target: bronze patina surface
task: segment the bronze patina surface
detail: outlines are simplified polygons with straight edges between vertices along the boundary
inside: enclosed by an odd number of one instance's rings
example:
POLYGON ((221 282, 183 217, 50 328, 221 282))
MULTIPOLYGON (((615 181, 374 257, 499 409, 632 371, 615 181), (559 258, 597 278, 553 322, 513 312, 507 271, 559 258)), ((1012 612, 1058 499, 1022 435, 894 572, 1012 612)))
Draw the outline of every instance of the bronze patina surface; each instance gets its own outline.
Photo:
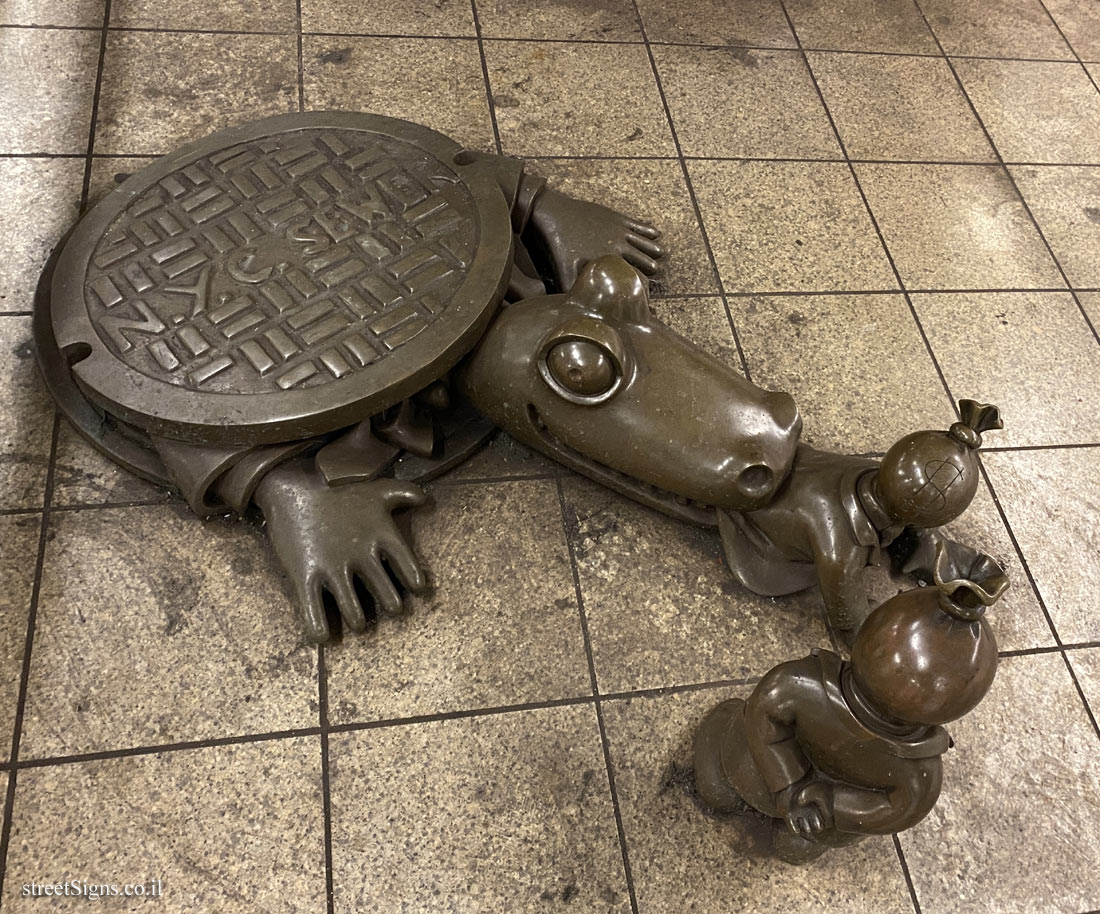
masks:
POLYGON ((76 229, 60 256, 51 295, 54 335, 83 391, 105 411, 153 434, 212 444, 257 444, 327 433, 394 404, 453 366, 479 337, 503 295, 512 256, 509 212, 499 188, 484 164, 456 162, 462 147, 432 130, 387 117, 323 112, 284 116, 219 132, 140 171, 98 205, 76 229))
POLYGON ((695 779, 699 796, 712 809, 723 812, 756 812, 771 821, 774 853, 789 863, 807 863, 831 848, 852 844, 870 835, 886 835, 914 826, 930 812, 939 796, 943 775, 941 757, 952 744, 942 725, 971 711, 990 690, 997 666, 997 645, 983 611, 1007 589, 1008 582, 1000 568, 983 557, 955 578, 945 544, 939 544, 933 569, 935 586, 902 592, 872 613, 857 634, 850 662, 827 650, 778 665, 765 675, 747 700, 731 699, 713 709, 698 730, 695 742, 695 779))

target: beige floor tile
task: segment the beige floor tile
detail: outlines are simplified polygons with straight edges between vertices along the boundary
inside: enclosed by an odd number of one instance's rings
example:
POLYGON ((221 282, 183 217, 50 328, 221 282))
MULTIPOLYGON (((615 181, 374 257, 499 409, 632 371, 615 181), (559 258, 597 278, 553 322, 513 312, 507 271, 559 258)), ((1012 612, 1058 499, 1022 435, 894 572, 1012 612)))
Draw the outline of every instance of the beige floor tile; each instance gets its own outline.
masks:
POLYGON ((337 0, 301 0, 302 27, 307 32, 354 33, 376 35, 442 36, 472 36, 476 34, 471 4, 465 0, 373 0, 369 5, 351 4, 337 0))
POLYGON ((947 54, 1003 57, 1073 59, 1073 54, 1046 12, 1041 0, 986 0, 978 5, 964 0, 920 0, 920 7, 934 30, 947 54))
POLYGON ((1087 418, 1093 409, 1100 408, 1100 350, 1069 293, 972 293, 913 296, 913 302, 953 395, 997 404, 1003 411, 1005 430, 989 433, 985 443, 993 447, 1086 443, 1096 440, 1096 431, 1087 418))
MULTIPOLYGON (((736 816, 717 816, 704 812, 694 797, 691 743, 699 723, 710 708, 726 697, 748 697, 752 688, 714 690, 605 703, 604 710, 619 799, 640 911, 650 914, 752 914, 793 910, 803 914, 910 914, 912 909, 899 861, 889 838, 872 838, 855 847, 834 851, 806 867, 792 867, 768 856, 770 845, 767 832, 752 819, 736 816)), ((790 659, 809 647, 792 643, 783 659, 790 659)))
POLYGON ((282 32, 296 32, 298 23, 297 8, 295 0, 267 0, 263 4, 249 0, 192 0, 186 3, 163 3, 156 0, 112 0, 110 26, 117 28, 179 29, 282 32))
POLYGON ((1096 750, 1096 737, 1061 657, 1057 653, 1003 659, 989 696, 968 716, 947 726, 956 744, 944 757, 944 789, 936 806, 922 823, 899 836, 922 909, 927 914, 1036 914, 1040 912, 1084 911, 1100 905, 1100 881, 1097 877, 1095 849, 1100 836, 1100 822, 1089 799, 1100 791, 1100 767, 1096 750))
POLYGON ((0 186, 5 189, 0 201, 0 240, 4 253, 0 266, 0 311, 32 310, 35 290, 43 267, 51 251, 77 216, 85 164, 83 159, 0 158, 0 186))
POLYGON ((183 143, 236 123, 297 109, 297 43, 291 35, 275 36, 180 33, 113 32, 108 39, 97 125, 96 152, 111 154, 164 154, 183 143))
POLYGON ((509 38, 614 41, 641 41, 641 33, 634 4, 629 0, 600 0, 594 3, 577 3, 572 0, 485 0, 477 4, 479 22, 483 36, 494 38, 509 38))
POLYGON ((530 170, 548 178, 552 186, 577 197, 615 208, 628 215, 650 223, 662 233, 660 243, 669 252, 655 285, 660 294, 714 293, 718 291, 712 267, 679 162, 672 160, 562 160, 541 160, 531 163, 530 170))
POLYGON ((753 380, 764 388, 788 391, 798 403, 804 422, 802 441, 816 448, 853 453, 885 452, 899 437, 921 428, 946 428, 955 416, 904 297, 899 295, 743 297, 730 298, 730 305, 753 380), (889 367, 903 365, 905 371, 889 371, 889 367))
POLYGON ((566 506, 600 690, 606 693, 725 679, 755 678, 789 655, 792 645, 811 647, 829 645, 816 590, 781 599, 760 598, 737 585, 724 564, 716 531, 693 526, 655 513, 588 481, 572 477, 564 482, 566 506))
POLYGON ((1075 448, 985 455, 984 460, 999 499, 1062 641, 1072 643, 1100 640, 1100 621, 1095 610, 1096 581, 1100 579, 1100 510, 1100 450, 1093 448, 1075 448))
POLYGON ((20 153, 83 154, 87 151, 92 101, 101 35, 96 31, 0 28, 0 154, 20 153))
POLYGON ((1076 293, 1085 313, 1092 324, 1094 328, 1100 329, 1100 292, 1076 293))
POLYGON ((53 515, 43 574, 21 752, 24 757, 44 757, 313 726, 316 720, 316 652, 302 641, 299 625, 265 541, 249 525, 225 519, 202 523, 181 505, 63 512, 53 515))
POLYGON ((325 909, 324 854, 319 740, 313 737, 128 757, 19 771, 3 903, 5 912, 81 912, 96 908, 118 912, 211 912, 258 911, 285 914, 325 909), (21 885, 35 881, 62 882, 66 880, 121 884, 161 879, 162 897, 96 899, 76 896, 44 899, 22 896, 21 885))
POLYGON ((0 761, 8 760, 16 711, 24 652, 25 638, 39 539, 41 521, 40 514, 0 516, 0 539, 3 543, 3 549, 0 553, 0 761))
POLYGON ((53 410, 36 362, 31 335, 31 321, 29 317, 0 316, 0 402, 5 405, 0 414, 0 508, 39 508, 43 502, 46 475, 52 432, 53 410))
MULTIPOLYGON (((987 485, 983 482, 979 486, 975 499, 962 516, 943 529, 953 539, 990 555, 1004 568, 1011 582, 1009 590, 989 611, 988 619, 993 629, 999 650, 1008 651, 1053 646, 1054 640, 1048 623, 1006 528, 998 512, 987 485)), ((993 438, 991 434, 985 441, 992 443, 993 438)))
POLYGON ((426 598, 410 599, 410 614, 399 621, 384 620, 367 637, 351 635, 328 651, 330 718, 335 723, 388 719, 590 694, 591 686, 555 483, 544 481, 434 487, 432 508, 412 513, 412 538, 433 590, 426 598))
POLYGON ((1100 95, 1082 68, 1076 63, 985 60, 957 60, 954 64, 967 92, 1005 161, 1022 163, 1100 163, 1100 95))
POLYGON ((1068 277, 1071 287, 1100 287, 1100 167, 1017 166, 1010 169, 1019 189, 1068 277))
POLYGON ((1100 720, 1100 648, 1089 648, 1072 650, 1067 653, 1075 674, 1095 719, 1100 720))
POLYGON ((67 506, 76 505, 105 505, 154 500, 169 501, 173 498, 169 491, 146 481, 126 470, 98 451, 82 438, 66 420, 61 423, 54 474, 53 505, 67 506))
POLYGON ((618 156, 675 155, 675 149, 646 50, 638 45, 492 41, 484 44, 496 116, 504 152, 515 155, 609 155, 618 156))
POLYGON ((895 277, 847 166, 837 163, 763 162, 692 162, 688 167, 726 291, 771 291, 882 290, 896 287, 895 277))
POLYGON ((1044 0, 1044 4, 1075 51, 1082 59, 1087 61, 1100 60, 1100 8, 1090 0, 1044 0))
POLYGON ((810 52, 809 60, 849 155, 856 159, 877 159, 945 161, 995 161, 995 154, 945 60, 939 58, 810 52))
POLYGON ((651 299, 650 306, 652 314, 679 334, 707 351, 738 372, 742 372, 741 360, 725 308, 720 297, 701 297, 679 298, 674 297, 651 299))
POLYGON ((306 36, 303 48, 306 109, 356 110, 408 119, 429 126, 474 149, 493 149, 493 134, 477 43, 473 41, 306 36))
POLYGON ((681 0, 673 5, 662 0, 638 0, 638 7, 650 42, 670 42, 715 45, 793 48, 797 46, 779 0, 752 0, 731 5, 723 0, 681 0))
POLYGON ((0 8, 0 25, 74 26, 81 27, 102 27, 104 12, 104 0, 6 0, 0 8))
POLYGON ((858 176, 905 285, 910 289, 1052 288, 1063 286, 1063 280, 1004 170, 997 166, 911 165, 856 165, 858 176))
POLYGON ((840 149, 800 51, 665 46, 653 48, 670 111, 685 156, 839 158, 840 149))
POLYGON ((937 46, 915 4, 908 0, 790 0, 785 4, 802 44, 807 48, 904 53, 937 53, 937 46))
POLYGON ((379 914, 447 909, 475 914, 479 912, 570 910, 625 914, 630 908, 595 711, 590 704, 333 735, 330 742, 335 910, 341 914, 370 910, 379 914))

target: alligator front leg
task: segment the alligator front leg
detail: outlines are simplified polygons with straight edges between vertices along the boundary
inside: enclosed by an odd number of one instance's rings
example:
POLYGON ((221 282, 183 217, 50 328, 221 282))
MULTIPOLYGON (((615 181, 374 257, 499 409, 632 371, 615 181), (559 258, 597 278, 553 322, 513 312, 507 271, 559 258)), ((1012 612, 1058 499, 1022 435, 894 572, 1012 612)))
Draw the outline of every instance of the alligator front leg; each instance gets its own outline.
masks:
POLYGON ((398 582, 412 593, 423 591, 426 579, 411 547, 393 520, 393 511, 423 505, 426 496, 417 485, 384 478, 330 486, 310 460, 296 460, 277 467, 266 475, 255 492, 255 500, 264 514, 275 551, 293 583, 300 607, 306 636, 317 643, 327 641, 331 634, 322 599, 327 591, 336 602, 345 625, 359 633, 367 627, 367 616, 356 592, 355 581, 358 577, 384 615, 398 615, 404 611, 403 599, 385 566, 391 568, 398 582))

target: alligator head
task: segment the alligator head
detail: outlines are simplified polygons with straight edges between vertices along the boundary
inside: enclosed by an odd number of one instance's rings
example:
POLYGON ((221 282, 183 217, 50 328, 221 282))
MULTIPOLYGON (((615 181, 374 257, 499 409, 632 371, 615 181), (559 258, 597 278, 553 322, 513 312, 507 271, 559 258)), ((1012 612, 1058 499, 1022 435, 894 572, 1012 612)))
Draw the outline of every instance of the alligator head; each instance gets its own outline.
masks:
POLYGON ((529 299, 505 308, 458 371, 459 388, 484 414, 517 439, 569 467, 651 507, 695 523, 715 524, 713 508, 744 511, 760 507, 769 501, 789 471, 801 431, 801 418, 791 396, 757 388, 728 366, 675 333, 650 315, 646 286, 639 274, 620 257, 606 256, 589 263, 568 293, 529 299))

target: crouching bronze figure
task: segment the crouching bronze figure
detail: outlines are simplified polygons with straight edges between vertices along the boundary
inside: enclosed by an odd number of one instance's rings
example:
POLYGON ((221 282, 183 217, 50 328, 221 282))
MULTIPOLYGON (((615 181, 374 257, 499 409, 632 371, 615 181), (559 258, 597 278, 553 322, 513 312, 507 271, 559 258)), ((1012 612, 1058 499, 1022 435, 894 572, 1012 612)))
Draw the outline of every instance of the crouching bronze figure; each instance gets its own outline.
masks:
POLYGON ((939 543, 933 572, 936 585, 900 593, 869 615, 855 639, 850 662, 824 650, 776 666, 763 677, 746 702, 735 698, 713 708, 695 735, 695 773, 697 792, 707 806, 719 812, 756 812, 771 820, 774 853, 789 863, 806 863, 829 849, 910 828, 926 816, 938 798, 942 781, 941 756, 952 744, 942 724, 960 717, 977 705, 992 685, 997 663, 997 644, 983 613, 1009 586, 1001 568, 981 557, 959 578, 943 579, 952 564, 945 543, 939 543))

